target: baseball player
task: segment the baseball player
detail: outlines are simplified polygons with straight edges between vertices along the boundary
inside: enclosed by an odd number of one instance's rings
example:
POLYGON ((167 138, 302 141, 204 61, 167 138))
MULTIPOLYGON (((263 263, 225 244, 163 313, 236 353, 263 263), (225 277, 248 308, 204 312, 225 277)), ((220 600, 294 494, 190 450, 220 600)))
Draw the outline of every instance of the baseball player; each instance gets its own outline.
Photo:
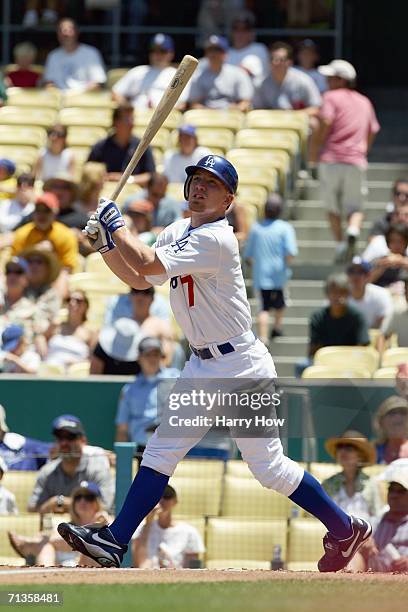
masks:
MULTIPOLYGON (((162 230, 153 248, 149 247, 130 234, 115 202, 102 199, 98 209, 88 222, 85 230, 111 270, 128 285, 138 289, 161 284, 170 279, 170 301, 175 316, 190 343, 192 354, 181 375, 181 379, 206 379, 227 378, 276 379, 276 372, 272 358, 267 349, 253 334, 251 314, 246 294, 237 241, 225 216, 237 190, 238 178, 235 168, 224 158, 209 154, 195 165, 186 167, 185 197, 191 212, 191 219, 179 220, 162 230)), ((339 508, 325 492, 318 481, 285 455, 279 438, 236 438, 236 443, 253 474, 263 486, 278 491, 321 520, 328 530, 323 542, 325 553, 318 563, 321 572, 337 571, 345 567, 361 545, 371 535, 371 525, 363 519, 352 517, 339 508)), ((139 470, 130 488, 123 506, 109 527, 84 526, 80 527, 65 523, 59 525, 58 532, 73 548, 94 559, 101 565, 119 567, 134 532, 143 519, 157 504, 177 464, 196 442, 196 438, 169 438, 160 433, 163 421, 147 444, 139 470)))

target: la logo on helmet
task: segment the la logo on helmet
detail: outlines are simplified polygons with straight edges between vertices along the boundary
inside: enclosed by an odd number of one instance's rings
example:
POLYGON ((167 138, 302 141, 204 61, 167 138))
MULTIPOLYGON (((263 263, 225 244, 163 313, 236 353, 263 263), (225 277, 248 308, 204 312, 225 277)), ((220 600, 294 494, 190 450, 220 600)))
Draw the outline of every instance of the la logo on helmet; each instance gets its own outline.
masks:
POLYGON ((205 166, 209 166, 213 167, 215 165, 215 161, 213 156, 209 156, 206 160, 205 162, 205 166))

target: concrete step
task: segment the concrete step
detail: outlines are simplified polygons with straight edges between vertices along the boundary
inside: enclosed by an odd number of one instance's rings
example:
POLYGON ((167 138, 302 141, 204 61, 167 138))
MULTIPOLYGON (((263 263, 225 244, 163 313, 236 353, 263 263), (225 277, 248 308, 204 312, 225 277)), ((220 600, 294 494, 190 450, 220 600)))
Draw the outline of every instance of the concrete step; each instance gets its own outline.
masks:
MULTIPOLYGON (((368 200, 375 202, 381 202, 385 203, 390 200, 391 183, 387 181, 368 181, 368 200)), ((316 200, 320 198, 321 194, 319 185, 319 181, 307 179, 301 189, 301 199, 312 200, 316 200)))
POLYGON ((287 290, 289 300, 304 299, 319 299, 324 297, 324 288, 325 282, 318 280, 305 281, 301 280, 292 280, 288 283, 287 290))
MULTIPOLYGON (((277 357, 274 361, 277 372, 278 378, 294 378, 294 371, 295 365, 300 359, 296 357, 277 357)), ((274 357, 273 352, 273 348, 270 352, 273 358, 274 357)))
MULTIPOLYGON (((332 238, 332 233, 329 224, 326 220, 313 221, 307 220, 291 221, 291 223, 296 231, 296 236, 298 241, 302 240, 317 241, 330 241, 332 238)), ((366 242, 371 224, 370 222, 364 222, 361 232, 361 240, 366 242)))
MULTIPOLYGON (((297 300, 293 302, 289 302, 285 311, 285 316, 292 318, 309 318, 310 314, 323 306, 324 302, 323 298, 321 299, 311 299, 297 300)), ((249 301, 253 315, 253 320, 254 322, 258 306, 256 298, 251 298, 249 301)), ((271 317, 271 323, 274 319, 271 317)))
POLYGON ((408 177, 408 164, 388 163, 385 164, 381 163, 370 163, 368 167, 367 176, 369 181, 375 180, 376 181, 386 181, 393 182, 398 179, 404 177, 408 177))
POLYGON ((296 357, 300 359, 307 354, 308 341, 308 337, 299 337, 301 338, 283 336, 283 337, 273 339, 270 343, 269 347, 271 352, 273 356, 296 357))
POLYGON ((283 331, 286 337, 292 337, 298 339, 302 337, 306 337, 308 333, 309 319, 306 317, 284 317, 283 322, 283 331))
MULTIPOLYGON (((326 218, 326 210, 321 200, 300 200, 293 204, 291 210, 292 218, 297 221, 319 221, 326 218)), ((364 210, 365 216, 365 222, 370 225, 376 219, 384 214, 384 202, 366 202, 364 210)))
MULTIPOLYGON (((333 240, 298 240, 299 255, 297 259, 302 262, 333 262, 335 254, 335 249, 333 240)), ((365 241, 359 241, 356 246, 356 252, 360 253, 365 249, 366 245, 365 241)))

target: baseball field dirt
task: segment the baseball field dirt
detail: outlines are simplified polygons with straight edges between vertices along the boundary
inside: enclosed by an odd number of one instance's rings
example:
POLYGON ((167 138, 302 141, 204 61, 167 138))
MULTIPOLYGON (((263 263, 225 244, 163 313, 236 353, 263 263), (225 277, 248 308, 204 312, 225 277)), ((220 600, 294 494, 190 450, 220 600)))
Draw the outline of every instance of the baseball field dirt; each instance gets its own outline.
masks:
MULTIPOLYGON (((267 612, 271 611, 288 612, 337 612, 341 611, 376 612, 406 612, 408 596, 408 581, 406 575, 379 574, 364 574, 356 575, 341 573, 332 575, 309 572, 230 570, 161 570, 66 568, 4 568, 0 569, 0 593, 11 592, 59 592, 63 598, 63 605, 58 607, 66 612, 82 610, 85 606, 88 612, 98 611, 135 610, 139 612, 161 612, 167 609, 176 612, 267 612)), ((35 605, 35 610, 48 610, 51 606, 35 605)))

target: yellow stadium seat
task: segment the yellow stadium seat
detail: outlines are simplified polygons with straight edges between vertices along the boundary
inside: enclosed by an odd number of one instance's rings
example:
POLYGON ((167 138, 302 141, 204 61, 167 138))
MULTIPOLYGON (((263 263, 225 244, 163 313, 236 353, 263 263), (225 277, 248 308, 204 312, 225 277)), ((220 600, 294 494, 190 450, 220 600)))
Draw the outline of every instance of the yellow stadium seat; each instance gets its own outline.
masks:
POLYGON ((260 185, 242 184, 241 180, 240 180, 236 197, 237 201, 244 205, 249 204, 255 205, 262 215, 263 214, 264 208, 265 203, 268 196, 268 191, 265 187, 260 185))
POLYGON ((244 114, 237 109, 220 110, 212 109, 193 109, 184 113, 183 120, 183 124, 190 124, 198 128, 226 128, 236 133, 242 127, 244 119, 244 114))
POLYGON ((127 73, 129 69, 127 68, 115 68, 107 71, 107 87, 110 91, 111 90, 114 84, 118 81, 127 73))
POLYGON ((38 471, 20 470, 10 470, 4 474, 2 484, 14 494, 16 498, 16 501, 19 513, 27 512, 28 501, 33 491, 36 480, 38 476, 38 471))
POLYGON ((75 167, 76 179, 79 183, 82 173, 82 168, 88 159, 90 151, 90 146, 72 146, 71 144, 70 149, 73 154, 75 162, 75 167))
POLYGON ((29 146, 21 145, 13 144, 15 145, 0 145, 0 157, 4 157, 10 159, 15 162, 16 166, 28 166, 32 168, 38 158, 39 153, 39 149, 33 146, 29 146))
POLYGON ((184 202, 185 201, 184 194, 184 184, 182 183, 169 183, 167 189, 166 195, 175 199, 180 202, 184 202))
POLYGON ((45 363, 41 363, 37 372, 37 376, 40 378, 47 378, 57 376, 61 376, 65 375, 65 369, 63 365, 49 363, 43 362, 45 363))
POLYGON ((208 522, 207 535, 206 567, 212 569, 234 568, 263 569, 269 569, 273 555, 274 546, 279 545, 281 549, 282 560, 286 558, 287 550, 287 525, 285 519, 267 520, 253 519, 249 520, 225 518, 212 518, 208 522))
POLYGON ((377 477, 381 475, 384 471, 386 467, 386 465, 382 464, 375 464, 368 466, 364 467, 364 473, 365 473, 371 477, 377 477))
POLYGON ((12 106, 5 106, 0 109, 0 125, 36 126, 47 128, 55 124, 57 121, 58 114, 56 110, 51 108, 46 108, 30 107, 28 110, 26 107, 12 106))
MULTIPOLYGON (((168 148, 170 139, 170 131, 167 129, 162 127, 157 133, 154 137, 150 146, 158 148, 162 150, 166 150, 168 148)), ((145 126, 134 126, 132 133, 136 136, 140 138, 143 136, 145 130, 145 126)))
POLYGON ((178 464, 173 477, 213 478, 218 480, 223 477, 225 465, 223 461, 218 460, 192 459, 185 459, 178 464))
POLYGON ((251 128, 263 128, 296 131, 300 139, 302 154, 304 157, 307 151, 307 144, 309 129, 309 116, 305 113, 297 111, 267 110, 254 110, 247 113, 246 127, 251 128))
POLYGON ((0 125, 0 145, 21 145, 22 142, 26 146, 32 146, 37 148, 45 145, 47 134, 45 129, 41 127, 35 126, 0 125))
MULTIPOLYGON (((121 208, 128 197, 132 196, 138 192, 140 192, 142 188, 138 185, 127 183, 123 188, 120 194, 116 199, 116 201, 119 205, 121 208)), ((117 185, 117 182, 110 181, 106 181, 103 186, 100 197, 111 198, 114 191, 117 185)))
POLYGON ((293 503, 286 497, 272 490, 266 489, 256 479, 243 478, 227 475, 224 482, 224 489, 221 508, 221 516, 227 517, 258 518, 285 518, 289 517, 293 503))
MULTIPOLYGON (((135 126, 139 127, 143 127, 147 126, 153 114, 154 109, 135 109, 134 116, 134 120, 135 126)), ((179 126, 181 122, 182 115, 179 110, 173 109, 168 116, 164 122, 162 127, 169 130, 173 130, 179 126)))
POLYGON ((349 367, 360 367, 368 369, 371 374, 378 368, 379 362, 379 353, 371 346, 366 347, 358 346, 328 346, 318 350, 314 356, 314 365, 319 365, 344 368, 345 364, 349 367))
POLYGON ((382 359, 382 367, 386 367, 397 366, 404 363, 408 363, 408 348, 404 347, 398 347, 394 348, 387 349, 383 354, 382 359))
POLYGON ((85 361, 83 362, 75 363, 70 365, 67 369, 67 376, 74 378, 87 378, 90 373, 90 361, 85 361))
POLYGON ((24 536, 34 536, 39 534, 40 528, 40 524, 39 515, 35 513, 31 514, 26 514, 18 516, 0 516, 0 564, 5 565, 9 565, 22 566, 26 564, 25 560, 19 556, 17 554, 11 546, 7 534, 8 531, 14 532, 24 536))
POLYGON ((310 518, 305 519, 299 518, 290 520, 288 540, 288 546, 287 569, 292 570, 317 570, 317 563, 324 552, 322 542, 326 529, 320 521, 310 518))
POLYGON ((112 124, 112 110, 108 108, 67 107, 60 110, 59 120, 63 125, 70 126, 93 126, 106 128, 110 128, 112 124))
POLYGON ((111 295, 115 295, 129 292, 129 287, 113 274, 108 283, 106 281, 106 274, 84 272, 70 275, 68 278, 69 291, 82 290, 89 296, 89 294, 111 295))
MULTIPOLYGON (((218 150, 223 152, 223 154, 232 147, 234 139, 234 134, 232 130, 225 128, 201 127, 197 129, 197 139, 200 146, 208 147, 211 151, 218 150)), ((174 130, 171 135, 171 146, 175 148, 177 147, 178 139, 178 130, 174 130)))
POLYGON ((373 379, 396 379, 397 369, 396 365, 391 367, 384 367, 379 369, 375 371, 373 375, 373 379))
POLYGON ((74 107, 97 108, 97 109, 102 108, 112 109, 114 105, 110 91, 100 91, 81 93, 74 91, 65 91, 62 100, 63 107, 74 107))
MULTIPOLYGON (((249 478, 254 479, 254 476, 250 470, 246 462, 242 460, 230 460, 226 462, 226 466, 225 475, 234 477, 239 478, 249 478)), ((306 464, 301 462, 297 462, 301 467, 306 468, 306 464)))
POLYGON ((327 366, 319 365, 311 366, 305 369, 302 374, 302 379, 335 379, 352 378, 357 379, 361 378, 364 379, 371 378, 371 372, 366 368, 355 365, 348 366, 345 362, 343 368, 341 365, 335 366, 327 366))
POLYGON ((104 261, 100 253, 96 252, 87 256, 85 260, 85 272, 90 273, 96 273, 102 275, 106 274, 107 278, 112 278, 115 276, 108 267, 104 261))
POLYGON ((272 149, 283 150, 289 153, 292 157, 297 155, 299 152, 299 138, 296 132, 289 131, 262 129, 243 129, 238 132, 236 136, 235 147, 242 147, 260 149, 272 149))
POLYGON ((205 541, 206 523, 206 519, 202 517, 190 516, 178 516, 177 513, 177 506, 176 506, 174 514, 175 521, 179 522, 180 521, 185 522, 196 528, 200 535, 203 541, 205 541))
POLYGON ((67 139, 67 143, 69 147, 76 146, 83 146, 90 147, 98 141, 106 137, 108 133, 107 129, 102 127, 94 126, 70 126, 68 129, 67 139))
MULTIPOLYGON (((10 72, 17 70, 19 67, 15 64, 6 64, 8 65, 3 66, 2 71, 5 75, 9 73, 10 72)), ((40 64, 32 64, 29 68, 40 75, 44 74, 44 66, 40 64)))
POLYGON ((217 516, 219 513, 222 484, 222 478, 206 477, 200 478, 184 476, 175 476, 170 479, 169 484, 175 488, 178 497, 177 516, 194 516, 198 517, 211 516, 217 516))
POLYGON ((321 482, 322 482, 333 475, 341 471, 342 467, 337 464, 333 463, 325 463, 313 462, 310 464, 309 471, 310 473, 321 482))
POLYGON ((245 221, 248 228, 252 228, 251 227, 258 219, 259 218, 258 211, 257 207, 251 204, 245 204, 242 208, 242 212, 245 217, 245 221))
POLYGON ((45 89, 12 87, 7 89, 8 103, 11 106, 33 107, 48 108, 56 110, 60 109, 61 99, 61 91, 55 88, 45 89))
POLYGON ((235 164, 240 178, 245 185, 260 187, 267 190, 267 192, 280 190, 280 177, 277 169, 266 164, 246 166, 241 162, 235 164))
MULTIPOLYGON (((249 178, 262 170, 269 169, 279 173, 279 188, 284 191, 288 175, 290 171, 291 162, 289 154, 285 151, 281 150, 274 150, 242 148, 240 149, 235 148, 229 151, 226 156, 228 160, 236 166, 242 182, 254 184, 249 178)), ((269 188, 269 190, 276 189, 277 185, 269 188)))

